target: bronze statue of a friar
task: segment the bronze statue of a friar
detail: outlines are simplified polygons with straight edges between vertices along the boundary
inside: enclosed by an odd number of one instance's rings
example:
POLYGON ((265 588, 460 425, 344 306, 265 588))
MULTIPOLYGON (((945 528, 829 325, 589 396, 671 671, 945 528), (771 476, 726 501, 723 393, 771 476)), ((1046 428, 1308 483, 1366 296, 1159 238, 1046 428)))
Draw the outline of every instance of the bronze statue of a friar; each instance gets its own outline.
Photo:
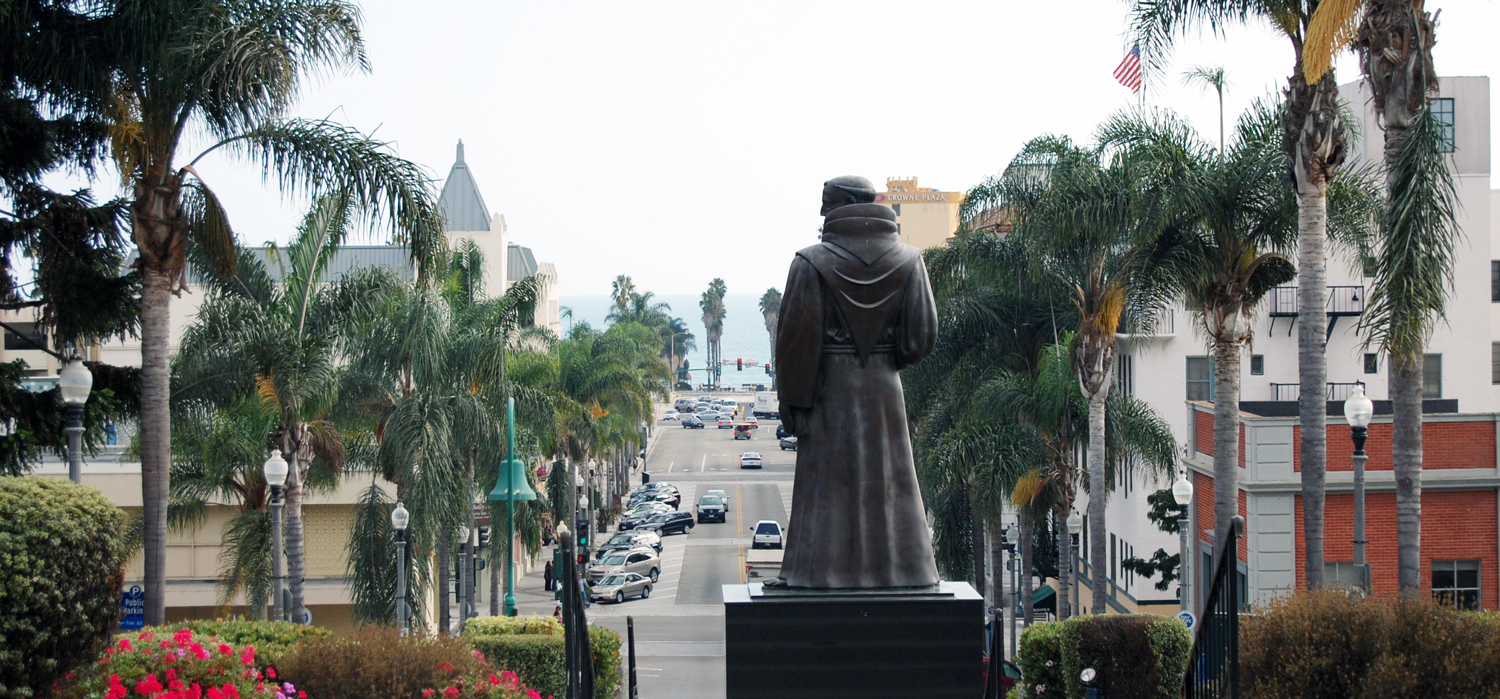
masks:
POLYGON ((861 177, 838 177, 824 183, 822 242, 798 252, 791 265, 781 308, 775 348, 781 419, 798 441, 793 503, 780 579, 766 583, 769 588, 926 588, 939 582, 911 448, 899 370, 916 363, 932 352, 937 332, 936 308, 920 250, 899 241, 895 211, 877 202, 873 183, 861 177))

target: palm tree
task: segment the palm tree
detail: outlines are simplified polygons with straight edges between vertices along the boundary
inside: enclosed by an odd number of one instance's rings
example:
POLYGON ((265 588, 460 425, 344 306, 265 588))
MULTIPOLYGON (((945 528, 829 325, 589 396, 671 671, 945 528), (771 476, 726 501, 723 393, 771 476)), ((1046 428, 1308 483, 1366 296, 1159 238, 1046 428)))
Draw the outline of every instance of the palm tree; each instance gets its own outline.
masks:
POLYGON ((1224 92, 1227 82, 1226 70, 1221 66, 1212 67, 1202 66, 1195 66, 1183 74, 1183 85, 1199 84, 1206 89, 1214 89, 1218 97, 1219 119, 1219 150, 1223 150, 1225 145, 1224 92))
POLYGON ((611 313, 625 313, 636 288, 630 276, 621 274, 612 282, 611 299, 613 304, 611 313))
POLYGON ((1393 414, 1392 452, 1397 494, 1398 577, 1401 593, 1413 596, 1421 592, 1421 509, 1423 354, 1435 320, 1444 317, 1447 297, 1453 286, 1453 258, 1458 231, 1454 215, 1456 195, 1451 171, 1442 153, 1442 128, 1430 111, 1430 101, 1440 90, 1432 58, 1436 24, 1421 2, 1370 1, 1320 4, 1309 29, 1306 76, 1314 80, 1330 69, 1335 52, 1352 41, 1360 55, 1362 72, 1384 131, 1385 200, 1375 267, 1375 281, 1362 324, 1371 330, 1367 340, 1389 355, 1389 377, 1393 414))
POLYGON ((1322 322, 1327 300, 1327 194, 1345 156, 1346 134, 1340 119, 1337 86, 1331 71, 1310 83, 1304 78, 1305 50, 1309 24, 1320 0, 1136 0, 1133 11, 1132 28, 1147 71, 1160 73, 1176 38, 1205 25, 1217 33, 1232 24, 1266 23, 1287 37, 1293 48, 1293 67, 1286 92, 1282 142, 1299 205, 1298 258, 1298 313, 1300 448, 1306 581, 1311 588, 1322 584, 1324 576, 1324 520, 1326 452, 1326 339, 1322 322))
MULTIPOLYGON (((1099 149, 1078 147, 1065 138, 1045 137, 1029 142, 1007 168, 996 191, 1014 222, 1016 234, 1030 249, 1031 273, 1061 287, 1080 322, 1072 339, 1072 366, 1088 404, 1088 465, 1090 564, 1094 571, 1105 570, 1107 543, 1104 517, 1107 499, 1106 414, 1116 355, 1115 336, 1128 309, 1137 331, 1148 332, 1170 297, 1170 292, 1150 282, 1149 260, 1143 243, 1154 240, 1161 224, 1160 200, 1149 191, 1149 173, 1128 159, 1115 157, 1099 149)), ((1104 576, 1093 576, 1093 613, 1104 613, 1107 584, 1104 576)))
MULTIPOLYGON (((350 198, 339 193, 317 199, 303 221, 293 242, 283 252, 272 245, 267 249, 279 272, 273 275, 249 250, 242 250, 234 278, 205 280, 211 294, 199 313, 198 322, 184 333, 174 392, 178 403, 189 406, 199 401, 224 408, 247 396, 257 396, 279 414, 275 440, 288 462, 285 521, 289 588, 292 612, 302 608, 305 563, 302 508, 315 453, 333 474, 342 467, 345 452, 341 434, 328 417, 338 397, 339 366, 345 355, 346 326, 385 279, 356 273, 331 284, 325 280, 331 259, 348 234, 352 213, 350 198)), ((195 263, 204 255, 195 251, 195 263)))
POLYGON ((680 370, 688 352, 696 349, 695 336, 689 331, 687 323, 682 318, 672 317, 667 331, 671 333, 667 349, 673 382, 675 383, 680 375, 680 370))
MULTIPOLYGON (((763 294, 759 302, 759 308, 762 313, 770 341, 771 352, 770 361, 774 368, 775 358, 775 347, 777 339, 777 332, 782 295, 778 290, 772 287, 763 294)), ((775 391, 776 383, 775 374, 772 375, 772 387, 775 391)))
POLYGON ((709 384, 718 387, 721 371, 720 342, 726 310, 724 303, 727 287, 722 279, 715 278, 701 297, 700 306, 708 344, 707 356, 709 384))
POLYGON ((201 249, 211 269, 226 277, 234 273, 234 236, 221 201, 193 167, 208 152, 222 150, 254 161, 288 192, 316 195, 343 189, 355 208, 391 225, 392 239, 410 246, 413 259, 425 263, 445 244, 429 178, 416 165, 392 155, 382 143, 332 122, 283 118, 307 73, 350 66, 367 69, 356 6, 342 0, 313 0, 293 4, 262 0, 190 0, 178 3, 141 3, 112 0, 99 4, 98 13, 109 18, 114 54, 115 101, 109 115, 113 158, 133 198, 128 209, 144 281, 141 299, 142 385, 140 441, 145 532, 146 624, 164 623, 166 508, 169 485, 169 306, 171 295, 185 284, 186 250, 201 249), (184 163, 177 157, 184 133, 204 133, 214 144, 184 163))
POLYGON ((1251 314, 1269 291, 1296 277, 1296 270, 1283 253, 1289 251, 1297 232, 1297 204, 1283 178, 1285 170, 1276 111, 1260 104, 1240 119, 1235 140, 1227 151, 1205 144, 1185 123, 1167 113, 1116 116, 1102 128, 1101 143, 1122 149, 1126 157, 1160 173, 1158 191, 1174 221, 1157 241, 1152 254, 1153 281, 1181 290, 1212 343, 1214 363, 1214 489, 1216 541, 1225 540, 1232 518, 1238 514, 1239 409, 1242 348, 1249 338, 1251 314))

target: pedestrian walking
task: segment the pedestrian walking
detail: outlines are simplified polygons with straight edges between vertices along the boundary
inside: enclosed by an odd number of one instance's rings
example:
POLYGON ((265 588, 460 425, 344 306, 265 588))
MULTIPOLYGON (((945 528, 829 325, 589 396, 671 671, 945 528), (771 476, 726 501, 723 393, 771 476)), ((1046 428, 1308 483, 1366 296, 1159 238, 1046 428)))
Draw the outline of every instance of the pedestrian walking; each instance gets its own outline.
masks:
POLYGON ((554 613, 554 617, 559 623, 563 623, 562 605, 560 603, 555 606, 554 613))
POLYGON ((549 592, 554 590, 554 573, 553 562, 549 560, 545 564, 543 573, 544 581, 544 590, 549 592))

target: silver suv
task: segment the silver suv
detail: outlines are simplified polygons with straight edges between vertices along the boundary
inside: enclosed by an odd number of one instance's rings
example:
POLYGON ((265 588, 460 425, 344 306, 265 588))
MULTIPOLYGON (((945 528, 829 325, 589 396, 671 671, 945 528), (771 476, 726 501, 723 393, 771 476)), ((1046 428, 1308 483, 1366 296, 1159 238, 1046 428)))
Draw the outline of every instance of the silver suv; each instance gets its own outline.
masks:
POLYGON ((590 567, 588 574, 590 583, 595 582, 607 576, 634 573, 647 577, 654 582, 659 578, 660 560, 654 551, 648 547, 620 551, 610 552, 590 567))

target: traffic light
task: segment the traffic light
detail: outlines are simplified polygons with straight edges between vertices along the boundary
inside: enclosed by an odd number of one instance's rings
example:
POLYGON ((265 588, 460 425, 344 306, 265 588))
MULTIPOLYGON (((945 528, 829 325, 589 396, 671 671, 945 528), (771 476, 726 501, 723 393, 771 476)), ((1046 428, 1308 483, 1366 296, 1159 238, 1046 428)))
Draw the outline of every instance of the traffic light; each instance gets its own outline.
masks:
POLYGON ((491 538, 491 526, 480 526, 478 529, 478 547, 482 549, 487 547, 489 545, 491 538))
POLYGON ((737 359, 737 371, 743 371, 743 359, 737 359))
POLYGON ((769 376, 772 372, 771 366, 768 362, 764 367, 765 369, 765 373, 769 376))
POLYGON ((577 563, 581 566, 586 563, 586 554, 579 553, 577 559, 577 563))
POLYGON ((581 547, 587 546, 590 534, 588 519, 583 519, 578 521, 577 526, 578 538, 577 545, 581 547))

